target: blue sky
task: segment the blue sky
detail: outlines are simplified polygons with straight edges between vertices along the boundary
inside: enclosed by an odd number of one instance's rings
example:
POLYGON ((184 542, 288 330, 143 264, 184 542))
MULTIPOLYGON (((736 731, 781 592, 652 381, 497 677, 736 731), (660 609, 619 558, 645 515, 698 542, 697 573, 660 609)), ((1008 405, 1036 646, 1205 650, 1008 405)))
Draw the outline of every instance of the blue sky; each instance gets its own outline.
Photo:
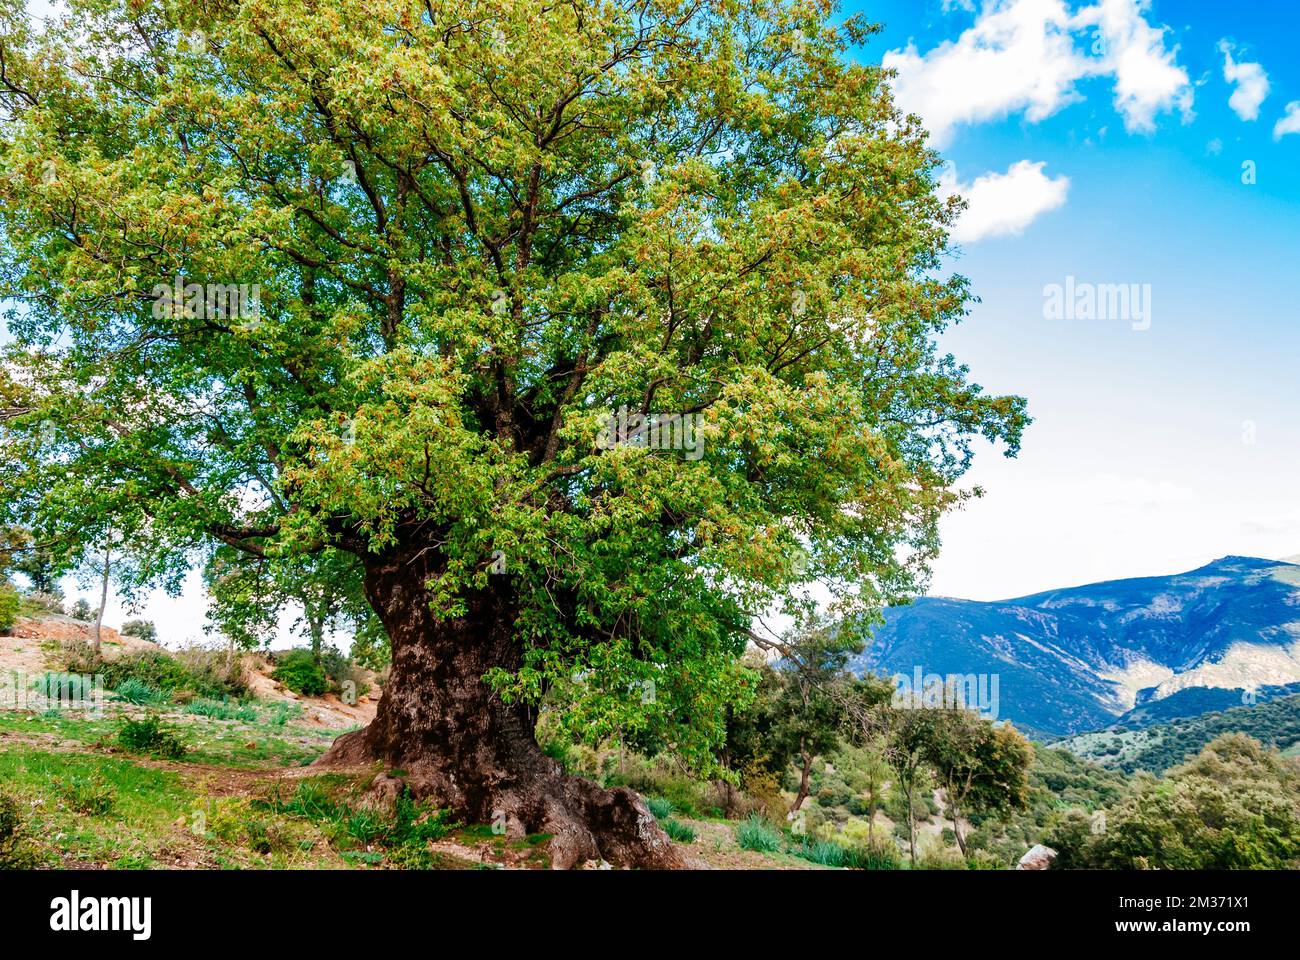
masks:
MULTIPOLYGON (((944 181, 972 201, 957 232, 963 249, 951 266, 970 277, 982 302, 945 343, 988 389, 1026 395, 1034 418, 1017 461, 985 451, 969 476, 987 495, 944 523, 944 546, 931 592, 980 599, 1004 598, 1062 585, 1188 569, 1229 553, 1281 558, 1300 553, 1300 510, 1295 493, 1300 471, 1300 391, 1294 369, 1300 354, 1300 313, 1294 283, 1300 263, 1300 61, 1294 55, 1300 4, 1271 0, 1248 4, 1123 0, 1000 0, 965 4, 951 0, 848 0, 846 11, 863 11, 886 28, 857 56, 898 67, 897 96, 925 118, 950 165, 944 181), (1081 283, 1138 285, 1150 290, 1149 328, 1120 319, 1050 319, 1044 316, 1044 287, 1073 277, 1081 283)), ((156 596, 147 612, 173 640, 198 635, 203 603, 196 582, 178 600, 156 596)))
POLYGON ((1294 287, 1300 256, 1300 61, 1293 55, 1300 5, 1264 0, 1258 3, 1008 0, 979 4, 851 1, 845 10, 865 12, 886 27, 859 56, 899 68, 896 93, 902 105, 923 115, 950 166, 947 175, 971 201, 953 268, 970 277, 981 302, 945 343, 988 389, 1025 394, 1035 419, 1018 460, 979 457, 969 480, 985 487, 986 497, 947 521, 932 593, 995 600, 1060 585, 1186 569, 1228 553, 1281 557, 1300 553, 1300 514, 1294 493, 1300 470, 1300 391, 1294 369, 1300 354, 1300 312, 1294 287), (1150 285, 1150 326, 1140 330, 1126 319, 1049 319, 1044 316, 1044 286, 1079 282, 1150 285), (1297 131, 1278 125, 1294 101, 1297 131))

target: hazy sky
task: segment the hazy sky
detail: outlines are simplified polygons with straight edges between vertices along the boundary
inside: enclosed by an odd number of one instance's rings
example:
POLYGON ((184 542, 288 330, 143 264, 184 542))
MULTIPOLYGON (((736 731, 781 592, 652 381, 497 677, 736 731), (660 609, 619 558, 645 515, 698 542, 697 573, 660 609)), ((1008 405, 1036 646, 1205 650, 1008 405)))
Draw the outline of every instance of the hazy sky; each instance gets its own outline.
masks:
MULTIPOLYGON (((1300 5, 1280 0, 1251 3, 1015 0, 979 4, 957 0, 850 1, 845 10, 863 10, 886 27, 859 56, 897 69, 896 93, 906 107, 922 115, 951 165, 943 181, 972 201, 957 231, 963 251, 951 266, 969 277, 982 302, 945 343, 989 390, 1025 394, 1034 420, 1016 461, 986 451, 969 476, 987 495, 945 522, 932 593, 991 600, 1095 580, 1183 571, 1227 553, 1274 557, 1300 553, 1300 509, 1293 494, 1300 471, 1300 389, 1293 369, 1300 356, 1300 312, 1294 287, 1300 251, 1300 65, 1293 55, 1300 5), (1104 318, 1048 316, 1044 289, 1073 284, 1132 284, 1142 309, 1104 318)), ((146 612, 172 641, 200 636, 204 598, 195 583, 180 600, 155 599, 146 612)))

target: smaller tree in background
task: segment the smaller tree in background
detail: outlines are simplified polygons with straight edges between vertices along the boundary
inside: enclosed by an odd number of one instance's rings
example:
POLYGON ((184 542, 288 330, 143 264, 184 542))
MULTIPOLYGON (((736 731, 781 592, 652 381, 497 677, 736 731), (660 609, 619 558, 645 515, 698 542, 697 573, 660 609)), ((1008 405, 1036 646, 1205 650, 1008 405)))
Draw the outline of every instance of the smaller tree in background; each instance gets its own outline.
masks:
POLYGON ((883 679, 869 676, 852 681, 843 692, 841 699, 844 710, 844 722, 853 740, 860 744, 876 744, 892 776, 892 785, 906 804, 906 820, 909 854, 913 867, 916 863, 916 827, 915 804, 917 785, 921 778, 933 732, 930 711, 901 708, 891 704, 893 686, 883 679))
POLYGON ((1032 745, 1010 725, 997 726, 981 718, 976 711, 959 708, 942 708, 931 711, 930 735, 924 756, 943 788, 946 808, 962 856, 967 855, 967 843, 961 825, 964 812, 971 808, 986 812, 1022 809, 1027 805, 1029 785, 1028 774, 1033 756, 1032 745))
POLYGON ((814 760, 839 748, 845 717, 845 697, 842 689, 852 680, 846 669, 850 657, 862 652, 863 645, 860 637, 845 631, 819 627, 801 633, 790 643, 781 645, 784 659, 776 673, 779 683, 768 734, 772 750, 776 756, 788 756, 795 763, 799 776, 795 797, 789 812, 790 816, 797 814, 808 795, 814 760))
POLYGON ((204 569, 204 580, 211 602, 209 613, 210 628, 226 637, 231 648, 254 649, 269 643, 276 630, 281 611, 289 604, 299 611, 293 625, 308 642, 314 661, 321 663, 327 636, 349 628, 363 637, 363 651, 378 651, 383 647, 374 636, 379 624, 364 597, 360 566, 352 556, 332 549, 306 556, 252 556, 236 550, 218 548, 204 569))
POLYGON ((157 643, 157 631, 153 622, 141 619, 133 619, 125 622, 119 632, 124 636, 130 636, 151 643, 157 643))

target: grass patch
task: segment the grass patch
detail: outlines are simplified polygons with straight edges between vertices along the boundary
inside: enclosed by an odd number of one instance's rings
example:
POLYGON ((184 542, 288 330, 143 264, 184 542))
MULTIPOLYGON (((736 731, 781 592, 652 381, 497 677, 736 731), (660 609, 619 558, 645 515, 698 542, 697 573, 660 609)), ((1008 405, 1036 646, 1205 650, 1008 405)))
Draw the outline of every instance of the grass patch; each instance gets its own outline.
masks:
POLYGON ((114 790, 100 774, 94 773, 87 775, 74 774, 66 778, 55 778, 52 782, 53 789, 68 805, 73 811, 90 816, 102 816, 112 812, 115 800, 114 790))
POLYGON ((120 700, 137 705, 160 707, 170 703, 171 698, 161 690, 144 681, 134 677, 129 677, 120 683, 114 693, 120 700))
POLYGON ((697 836, 696 831, 688 825, 671 817, 669 817, 659 822, 661 826, 671 839, 677 842, 686 844, 693 843, 697 836))
POLYGON ((825 840, 817 840, 804 837, 800 842, 787 846, 786 852, 791 855, 819 865, 836 868, 858 866, 853 851, 834 842, 825 840))
POLYGON ((781 846, 781 834, 764 819, 756 815, 752 816, 735 827, 736 843, 743 849, 763 853, 777 852, 781 846))
POLYGON ((446 836, 459 825, 450 821, 446 812, 413 801, 407 790, 398 798, 391 816, 352 804, 350 796, 344 796, 350 783, 346 778, 326 775, 300 781, 291 796, 282 798, 277 794, 252 803, 254 808, 301 819, 316 824, 340 853, 355 852, 357 848, 381 847, 391 865, 404 868, 428 869, 436 864, 426 856, 428 843, 446 836))
POLYGON ((199 698, 185 705, 182 711, 188 714, 203 716, 213 719, 241 721, 247 723, 255 723, 260 718, 257 709, 250 704, 233 701, 228 698, 217 699, 209 698, 199 698))

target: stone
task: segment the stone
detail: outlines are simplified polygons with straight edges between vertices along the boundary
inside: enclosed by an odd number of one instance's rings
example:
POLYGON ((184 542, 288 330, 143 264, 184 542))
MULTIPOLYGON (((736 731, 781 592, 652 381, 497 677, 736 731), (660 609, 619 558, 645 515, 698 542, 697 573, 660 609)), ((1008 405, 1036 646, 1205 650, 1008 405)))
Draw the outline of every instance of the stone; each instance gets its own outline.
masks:
POLYGON ((1058 853, 1054 850, 1041 844, 1037 844, 1024 854, 1017 863, 1016 870, 1049 870, 1058 853))

